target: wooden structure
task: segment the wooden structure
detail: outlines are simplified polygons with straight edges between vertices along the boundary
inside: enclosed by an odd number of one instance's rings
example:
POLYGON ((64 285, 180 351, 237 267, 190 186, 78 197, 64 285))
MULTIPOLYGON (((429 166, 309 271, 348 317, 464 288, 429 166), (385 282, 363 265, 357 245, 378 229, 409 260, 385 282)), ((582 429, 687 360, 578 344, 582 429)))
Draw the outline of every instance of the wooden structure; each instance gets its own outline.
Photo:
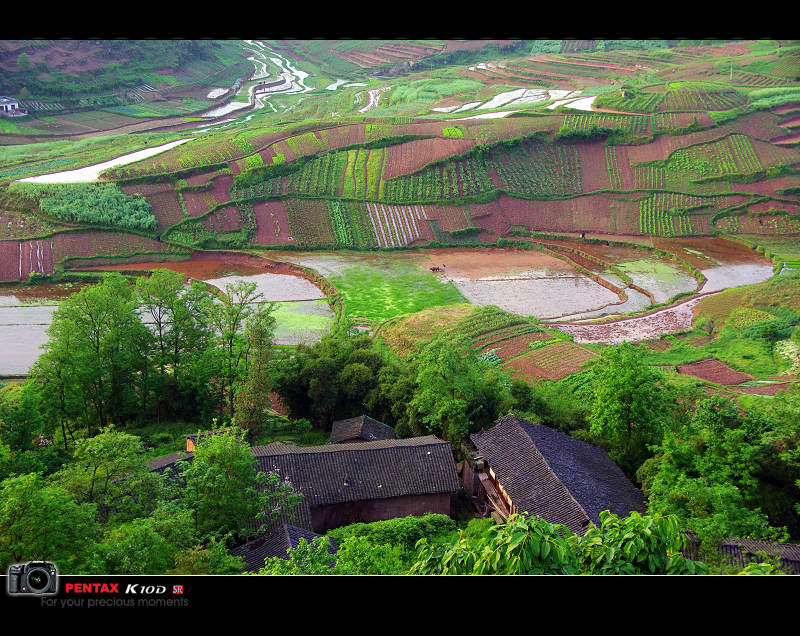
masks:
POLYGON ((627 478, 604 450, 545 426, 531 423, 512 414, 497 420, 494 427, 470 436, 473 446, 462 468, 462 481, 466 495, 474 498, 479 509, 495 511, 505 518, 512 513, 525 513, 542 517, 549 522, 565 525, 572 531, 582 535, 591 523, 600 524, 599 513, 606 509, 620 516, 627 516, 632 511, 645 512, 644 495, 627 478))

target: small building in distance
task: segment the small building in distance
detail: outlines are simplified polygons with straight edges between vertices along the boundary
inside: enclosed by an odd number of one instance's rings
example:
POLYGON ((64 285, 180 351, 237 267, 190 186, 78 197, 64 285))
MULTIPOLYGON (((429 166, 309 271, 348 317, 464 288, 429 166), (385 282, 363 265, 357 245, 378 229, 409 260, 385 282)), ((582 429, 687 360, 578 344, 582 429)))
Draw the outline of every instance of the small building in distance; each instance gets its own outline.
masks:
POLYGON ((531 423, 514 415, 507 415, 497 420, 494 427, 469 436, 474 446, 462 469, 462 479, 466 494, 494 509, 504 518, 513 513, 527 513, 541 517, 551 523, 562 524, 582 536, 590 524, 600 525, 599 512, 609 510, 622 518, 634 511, 646 513, 644 494, 633 485, 604 450, 543 425, 531 423))
POLYGON ((358 417, 334 421, 332 427, 332 431, 328 443, 332 444, 345 443, 343 442, 354 443, 387 439, 396 439, 396 434, 393 428, 366 415, 362 415, 358 417))
POLYGON ((5 96, 0 96, 0 115, 8 116, 12 116, 25 114, 24 110, 20 108, 19 100, 5 96))

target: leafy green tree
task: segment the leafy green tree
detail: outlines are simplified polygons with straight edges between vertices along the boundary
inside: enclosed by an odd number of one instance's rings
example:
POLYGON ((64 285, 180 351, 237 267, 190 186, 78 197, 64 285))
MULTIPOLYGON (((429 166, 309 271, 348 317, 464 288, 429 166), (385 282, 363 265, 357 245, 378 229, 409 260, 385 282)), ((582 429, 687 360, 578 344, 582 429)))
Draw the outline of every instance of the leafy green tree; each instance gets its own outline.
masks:
POLYGON ((142 376, 141 370, 144 363, 142 342, 152 338, 152 334, 138 316, 131 286, 117 273, 104 278, 102 283, 86 287, 71 296, 54 312, 52 323, 48 330, 50 338, 41 357, 31 373, 36 382, 69 394, 64 400, 65 408, 70 408, 70 417, 82 419, 89 427, 90 432, 98 431, 114 421, 121 422, 132 418, 138 413, 136 387, 142 376))
POLYGON ((48 485, 43 476, 33 473, 10 478, 0 483, 0 566, 4 572, 9 564, 32 560, 46 560, 55 562, 62 573, 75 572, 81 567, 92 541, 99 533, 99 527, 96 522, 96 505, 89 503, 77 504, 69 492, 59 486, 48 485))
POLYGON ((196 445, 192 462, 177 462, 185 484, 180 492, 183 505, 192 511, 197 535, 203 538, 219 538, 230 533, 244 535, 260 531, 279 517, 282 513, 290 511, 299 504, 301 496, 289 482, 276 473, 267 474, 257 470, 257 460, 244 440, 245 431, 234 427, 230 432, 211 436, 196 445))
POLYGON ((751 430, 737 409, 717 396, 701 403, 691 421, 678 429, 666 432, 660 447, 660 452, 647 467, 648 476, 645 485, 651 513, 675 515, 683 528, 697 532, 705 552, 716 541, 730 536, 780 540, 786 538, 782 530, 770 528, 768 519, 754 504, 758 499, 758 459, 761 445, 756 430, 751 430))
POLYGON ((669 410, 664 394, 665 390, 658 377, 643 360, 643 352, 629 343, 624 343, 620 346, 606 349, 593 366, 594 399, 589 420, 591 433, 600 436, 609 443, 611 457, 627 471, 633 473, 648 456, 648 445, 657 444, 661 441, 664 427, 663 423, 669 410))
POLYGON ((206 545, 198 544, 181 551, 176 555, 174 568, 167 573, 172 574, 181 574, 198 575, 202 574, 219 575, 239 574, 245 567, 244 560, 240 557, 234 557, 227 548, 224 541, 212 539, 206 545))
POLYGON ((234 400, 235 418, 239 424, 250 431, 253 437, 259 425, 263 423, 266 411, 271 406, 269 394, 272 389, 272 380, 270 374, 270 366, 276 321, 273 315, 275 305, 271 304, 266 309, 258 311, 249 317, 245 326, 244 335, 247 345, 246 362, 247 370, 243 381, 237 391, 234 400))
POLYGON ((579 565, 570 539, 571 533, 565 526, 549 523, 538 517, 528 517, 512 514, 504 524, 494 526, 478 539, 470 539, 461 534, 453 542, 431 545, 425 537, 417 543, 418 554, 410 570, 410 574, 579 574, 579 565))
POLYGON ((102 574, 162 574, 174 566, 177 547, 169 542, 154 529, 149 518, 137 518, 110 530, 104 541, 95 545, 90 569, 102 574))
POLYGON ((315 538, 310 544, 302 538, 297 547, 287 551, 287 558, 273 557, 266 558, 264 567, 257 572, 261 575, 380 575, 403 574, 402 547, 388 544, 376 544, 365 537, 351 536, 344 539, 335 554, 330 554, 330 539, 326 536, 315 538))
POLYGON ((248 320, 253 314, 269 310, 256 305, 262 297, 261 293, 256 291, 256 283, 238 280, 226 286, 226 290, 219 300, 212 305, 209 315, 210 324, 213 326, 220 358, 218 377, 221 393, 221 403, 226 404, 228 412, 232 417, 235 410, 235 394, 239 380, 245 375, 248 343, 243 331, 248 320))
POLYGON ((601 524, 599 528, 592 525, 576 545, 581 572, 589 574, 708 574, 708 568, 702 563, 685 558, 682 554, 685 544, 685 538, 679 528, 676 517, 658 515, 646 516, 634 511, 628 517, 620 518, 608 511, 601 511, 600 516, 601 524))
POLYGON ((212 296, 196 281, 186 288, 181 274, 167 270, 157 269, 148 277, 139 278, 136 283, 136 296, 140 307, 152 322, 154 340, 152 362, 158 371, 156 384, 157 416, 164 412, 170 417, 195 417, 205 412, 212 399, 209 393, 214 370, 213 338, 208 319, 212 304, 212 296))
POLYGON ((106 522, 112 513, 117 517, 136 517, 150 514, 163 494, 162 476, 149 471, 144 461, 144 448, 140 438, 109 427, 96 436, 79 441, 76 447, 73 460, 62 470, 52 476, 52 480, 70 492, 76 500, 97 504, 101 522, 106 522))
POLYGON ((484 367, 474 353, 469 338, 462 336, 457 338, 447 337, 437 338, 423 348, 413 365, 416 388, 407 409, 410 429, 416 434, 432 434, 437 435, 457 445, 472 432, 489 425, 499 414, 499 407, 509 395, 507 377, 498 373, 491 367, 484 367))

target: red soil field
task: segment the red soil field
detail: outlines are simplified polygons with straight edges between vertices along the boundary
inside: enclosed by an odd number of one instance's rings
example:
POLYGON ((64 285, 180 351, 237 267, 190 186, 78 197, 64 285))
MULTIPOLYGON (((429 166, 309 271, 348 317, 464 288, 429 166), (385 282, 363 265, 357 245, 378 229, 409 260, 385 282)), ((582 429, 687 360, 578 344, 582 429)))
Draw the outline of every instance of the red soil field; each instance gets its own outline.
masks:
POLYGON ((775 395, 780 391, 788 389, 791 383, 787 382, 780 383, 757 386, 736 387, 736 390, 744 393, 770 395, 775 395))
POLYGON ((760 111, 725 124, 725 127, 734 132, 738 132, 749 136, 756 139, 766 140, 786 134, 786 131, 778 125, 778 118, 774 115, 767 111, 760 111))
POLYGON ((62 232, 54 235, 52 241, 54 258, 56 262, 68 257, 119 256, 123 256, 149 252, 156 253, 175 253, 183 251, 150 238, 120 232, 82 231, 80 232, 62 232))
POLYGON ((190 260, 178 261, 165 261, 161 262, 144 260, 131 264, 113 264, 81 267, 81 271, 145 271, 157 269, 167 269, 198 280, 206 280, 231 275, 247 275, 268 273, 273 274, 283 274, 303 278, 319 286, 319 281, 313 279, 309 273, 300 267, 286 262, 275 261, 258 256, 224 251, 204 252, 192 251, 190 260))
POLYGON ((560 380, 578 371, 585 363, 599 355, 595 352, 568 341, 561 341, 541 348, 507 362, 502 366, 509 370, 512 376, 521 376, 530 381, 537 378, 543 378, 553 380, 560 380))
POLYGON ((582 187, 582 192, 593 192, 598 190, 611 188, 606 167, 605 148, 602 141, 593 141, 589 142, 583 142, 576 144, 578 153, 582 187))
POLYGON ((254 211, 257 222, 257 229, 255 237, 255 243, 261 245, 284 244, 292 244, 295 242, 290 240, 289 224, 283 201, 279 200, 272 200, 254 204, 254 211))
POLYGON ((0 280, 4 281, 19 280, 19 246, 17 241, 0 241, 0 280))
POLYGON ((544 341, 552 338, 552 335, 542 332, 524 334, 503 340, 492 344, 488 344, 483 347, 484 351, 494 350, 500 359, 505 362, 514 357, 530 351, 529 343, 539 341, 544 341))
POLYGON ((34 240, 30 241, 8 241, 0 243, 0 280, 27 280, 31 273, 51 274, 54 272, 53 245, 51 240, 34 240))
POLYGON ((800 153, 796 150, 786 147, 779 147, 767 142, 752 139, 751 144, 763 167, 767 168, 782 165, 791 165, 800 161, 800 153))
POLYGON ((727 365, 720 361, 713 358, 685 365, 677 365, 676 369, 679 373, 693 376, 706 381, 727 386, 737 385, 753 379, 753 376, 736 371, 727 365))
POLYGON ((150 205, 158 223, 159 230, 165 229, 184 219, 177 192, 171 184, 143 184, 131 186, 123 186, 122 190, 127 194, 142 193, 150 205))
POLYGON ((433 138, 415 140, 388 147, 388 156, 384 169, 383 178, 388 179, 420 170, 429 163, 444 159, 451 155, 464 153, 474 146, 474 141, 468 138, 456 139, 433 138))

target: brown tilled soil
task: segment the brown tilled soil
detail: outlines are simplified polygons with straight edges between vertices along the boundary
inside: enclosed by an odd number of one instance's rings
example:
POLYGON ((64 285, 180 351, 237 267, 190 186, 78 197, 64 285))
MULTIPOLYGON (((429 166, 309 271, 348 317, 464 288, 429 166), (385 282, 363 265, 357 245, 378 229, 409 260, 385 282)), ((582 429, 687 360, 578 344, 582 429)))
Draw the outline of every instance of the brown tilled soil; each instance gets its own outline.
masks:
POLYGON ((736 387, 736 390, 744 393, 770 395, 775 395, 780 391, 785 390, 792 384, 788 382, 783 383, 777 383, 758 386, 736 387))
POLYGON ((312 280, 302 269, 290 263, 274 261, 259 257, 245 254, 226 252, 193 252, 190 260, 184 261, 166 261, 162 262, 148 261, 137 263, 102 265, 80 268, 84 270, 100 270, 104 271, 117 270, 139 270, 168 269, 199 280, 206 280, 220 277, 231 274, 245 275, 269 273, 274 274, 286 274, 312 280))
POLYGON ((504 362, 514 357, 530 351, 529 343, 551 339, 553 335, 543 332, 538 332, 524 334, 493 343, 488 344, 483 347, 484 351, 494 350, 500 359, 504 362))
POLYGON ((708 359, 701 361, 684 365, 677 365, 676 370, 680 373, 693 376, 703 380, 722 385, 729 386, 737 385, 747 381, 753 380, 753 376, 748 374, 736 371, 719 360, 713 359, 708 359))

